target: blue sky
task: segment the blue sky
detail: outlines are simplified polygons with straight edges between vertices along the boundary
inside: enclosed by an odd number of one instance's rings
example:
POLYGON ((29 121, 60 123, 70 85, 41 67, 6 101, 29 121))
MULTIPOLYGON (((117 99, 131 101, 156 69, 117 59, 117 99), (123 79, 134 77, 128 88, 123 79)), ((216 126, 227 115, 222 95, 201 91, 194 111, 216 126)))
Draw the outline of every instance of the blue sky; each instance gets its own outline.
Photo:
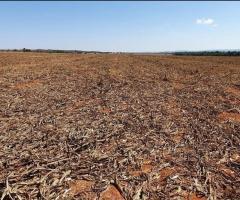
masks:
POLYGON ((143 2, 0 2, 0 49, 11 48, 38 48, 92 50, 109 51, 163 51, 186 50, 238 49, 240 49, 240 2, 148 2, 143 2))

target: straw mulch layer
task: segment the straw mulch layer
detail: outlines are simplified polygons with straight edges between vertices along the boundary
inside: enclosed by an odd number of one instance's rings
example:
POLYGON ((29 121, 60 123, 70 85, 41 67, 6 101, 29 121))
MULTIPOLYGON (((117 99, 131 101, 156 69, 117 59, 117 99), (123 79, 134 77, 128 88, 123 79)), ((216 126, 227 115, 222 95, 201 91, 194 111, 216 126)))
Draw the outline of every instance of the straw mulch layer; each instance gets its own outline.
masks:
POLYGON ((65 199, 138 200, 179 199, 188 200, 240 199, 240 57, 190 57, 110 54, 102 55, 53 54, 37 53, 0 53, 0 199, 65 199))

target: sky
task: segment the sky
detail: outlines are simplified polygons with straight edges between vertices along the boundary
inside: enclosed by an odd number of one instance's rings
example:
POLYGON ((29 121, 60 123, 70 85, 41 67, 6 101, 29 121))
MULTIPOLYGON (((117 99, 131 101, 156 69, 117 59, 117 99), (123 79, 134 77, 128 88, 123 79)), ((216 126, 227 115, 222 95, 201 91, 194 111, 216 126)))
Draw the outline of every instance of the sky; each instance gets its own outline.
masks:
POLYGON ((99 2, 58 2, 0 2, 0 49, 28 48, 35 49, 67 49, 105 51, 140 52, 157 52, 164 51, 197 50, 234 49, 240 49, 240 2, 208 2, 204 1, 200 2, 150 2, 109 2, 105 1, 99 2))

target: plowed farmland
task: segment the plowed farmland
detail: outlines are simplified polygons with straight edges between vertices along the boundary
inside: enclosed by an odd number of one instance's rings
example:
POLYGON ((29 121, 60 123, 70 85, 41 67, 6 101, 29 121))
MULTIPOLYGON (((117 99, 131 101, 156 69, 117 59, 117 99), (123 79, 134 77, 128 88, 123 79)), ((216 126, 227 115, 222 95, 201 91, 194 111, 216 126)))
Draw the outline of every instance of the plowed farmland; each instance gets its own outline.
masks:
POLYGON ((4 199, 64 199, 139 200, 179 199, 188 200, 240 199, 240 57, 206 57, 116 54, 58 54, 36 53, 0 53, 0 196, 4 199))

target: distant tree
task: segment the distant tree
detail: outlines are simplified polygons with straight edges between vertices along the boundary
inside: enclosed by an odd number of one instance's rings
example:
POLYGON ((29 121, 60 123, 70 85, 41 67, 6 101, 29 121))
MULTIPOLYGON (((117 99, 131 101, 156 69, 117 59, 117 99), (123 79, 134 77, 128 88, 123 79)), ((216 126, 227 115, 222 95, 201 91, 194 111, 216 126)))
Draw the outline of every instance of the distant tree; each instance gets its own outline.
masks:
POLYGON ((26 52, 31 52, 31 50, 29 49, 23 48, 23 50, 21 51, 26 52))

